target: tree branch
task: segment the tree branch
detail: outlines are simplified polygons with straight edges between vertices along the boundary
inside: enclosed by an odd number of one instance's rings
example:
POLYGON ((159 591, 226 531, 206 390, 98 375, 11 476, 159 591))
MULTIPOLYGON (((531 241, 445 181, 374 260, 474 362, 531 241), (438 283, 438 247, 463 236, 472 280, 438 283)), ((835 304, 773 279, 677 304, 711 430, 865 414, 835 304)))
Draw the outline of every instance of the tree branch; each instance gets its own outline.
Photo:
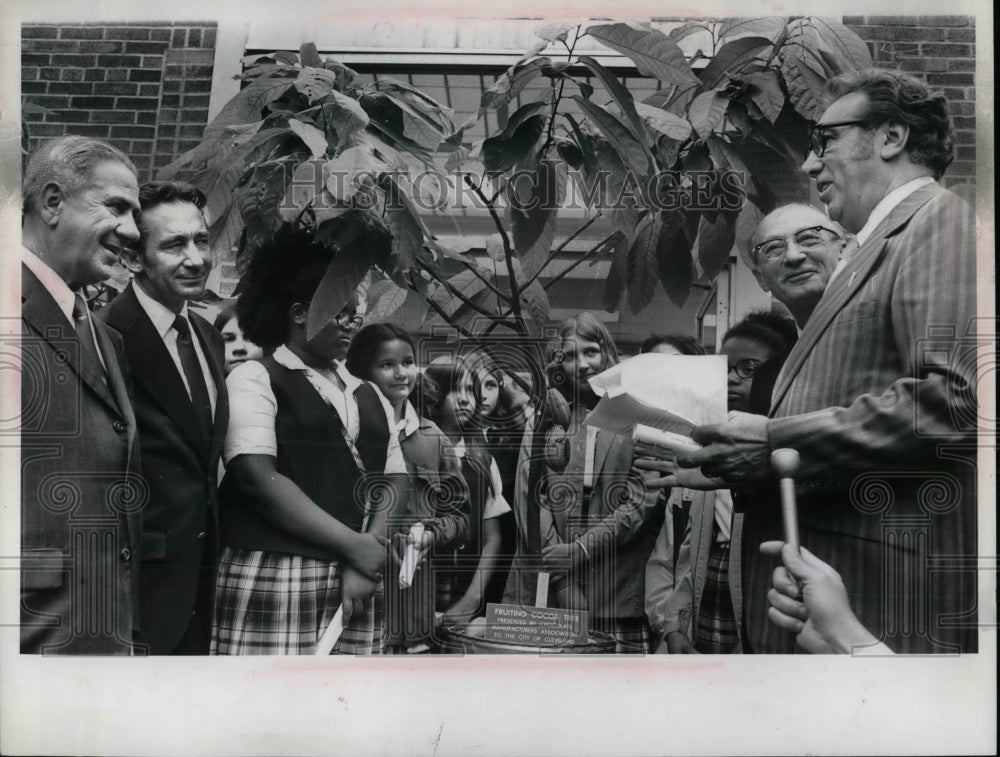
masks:
POLYGON ((509 304, 510 300, 509 295, 498 288, 486 277, 478 271, 475 264, 462 258, 455 258, 484 283, 489 290, 509 304))
POLYGON ((601 212, 599 210, 596 215, 583 224, 559 246, 550 252, 546 259, 539 268, 534 275, 529 278, 522 288, 526 288, 532 284, 541 274, 547 265, 575 239, 601 216, 601 212))
POLYGON ((447 323, 454 328, 465 337, 475 339, 475 335, 463 327, 459 324, 441 308, 438 304, 428 297, 427 301, 430 307, 447 323))
POLYGON ((486 206, 501 237, 504 249, 505 261, 510 281, 511 293, 511 311, 518 326, 518 332, 523 335, 527 333, 520 307, 520 292, 512 265, 513 251, 509 237, 493 205, 489 202, 480 188, 475 186, 466 174, 465 179, 467 184, 486 206))
POLYGON ((543 289, 547 290, 555 283, 563 278, 585 261, 596 252, 602 249, 607 243, 617 232, 613 232, 591 249, 587 251, 577 260, 553 277, 543 285, 543 289))

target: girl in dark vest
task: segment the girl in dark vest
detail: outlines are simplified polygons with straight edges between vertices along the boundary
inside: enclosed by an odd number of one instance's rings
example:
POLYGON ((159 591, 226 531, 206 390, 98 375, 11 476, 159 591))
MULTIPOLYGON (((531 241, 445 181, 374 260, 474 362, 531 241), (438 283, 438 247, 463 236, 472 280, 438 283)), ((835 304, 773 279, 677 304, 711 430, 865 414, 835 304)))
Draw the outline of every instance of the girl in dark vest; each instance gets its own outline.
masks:
POLYGON ((418 414, 408 399, 418 379, 412 340, 406 332, 393 324, 375 324, 361 329, 348 350, 346 365, 349 371, 378 389, 391 431, 385 465, 384 496, 377 498, 387 513, 387 531, 392 543, 394 562, 386 583, 385 651, 389 653, 417 653, 430 651, 433 645, 434 611, 434 580, 440 556, 465 546, 469 536, 468 490, 452 445, 434 423, 418 414), (402 557, 408 546, 418 550, 417 567, 409 586, 402 586, 399 579, 402 557), (411 528, 419 522, 424 530, 418 541, 411 528))
POLYGON ((333 652, 365 655, 380 648, 374 605, 387 553, 377 518, 368 518, 361 493, 365 465, 358 447, 370 451, 369 464, 384 463, 386 423, 378 401, 358 390, 361 383, 333 362, 344 357, 354 329, 361 323, 352 303, 310 338, 306 324, 310 302, 336 251, 313 242, 307 234, 284 226, 253 258, 244 277, 236 315, 243 333, 270 356, 238 365, 226 379, 232 406, 224 456, 227 472, 220 491, 220 530, 224 548, 219 567, 211 652, 218 654, 310 654, 342 604, 346 628, 333 652), (373 426, 360 417, 359 406, 385 430, 381 441, 358 439, 362 428, 373 426))
POLYGON ((503 495, 500 473, 492 456, 485 447, 481 427, 476 420, 477 410, 482 394, 475 373, 466 361, 439 360, 431 363, 424 372, 430 383, 430 390, 421 393, 422 412, 437 423, 450 442, 454 444, 457 455, 461 460, 463 474, 470 487, 470 538, 468 546, 440 559, 436 583, 438 611, 442 613, 441 624, 445 627, 468 622, 485 611, 486 589, 496 569, 501 545, 499 518, 511 510, 503 495))

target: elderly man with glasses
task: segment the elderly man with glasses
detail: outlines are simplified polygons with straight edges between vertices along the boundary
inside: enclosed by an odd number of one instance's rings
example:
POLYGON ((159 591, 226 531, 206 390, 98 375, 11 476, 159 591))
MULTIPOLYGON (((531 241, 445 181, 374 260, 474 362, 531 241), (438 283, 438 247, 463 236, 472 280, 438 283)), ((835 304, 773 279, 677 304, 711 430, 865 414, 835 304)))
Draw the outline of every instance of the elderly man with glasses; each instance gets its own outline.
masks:
MULTIPOLYGON (((808 319, 775 384, 768 416, 734 413, 723 424, 697 429, 694 437, 706 447, 679 462, 735 485, 769 478, 771 450, 783 447, 797 448, 801 456, 798 506, 801 543, 841 573, 860 620, 897 653, 940 653, 976 650, 976 580, 972 570, 934 569, 935 561, 975 562, 976 550, 975 458, 977 405, 975 345, 968 342, 975 314, 975 216, 969 204, 937 183, 952 159, 953 144, 945 99, 911 76, 881 69, 837 77, 829 85, 830 104, 812 131, 812 149, 802 167, 813 179, 830 217, 857 237, 858 250, 837 266, 808 319)), ((754 652, 793 651, 793 636, 766 622, 769 571, 777 564, 745 549, 747 637, 754 652)), ((763 223, 754 252, 760 280, 769 266, 789 266, 788 256, 802 256, 803 270, 774 283, 800 286, 813 276, 805 270, 808 248, 837 230, 812 221, 793 232, 772 234, 763 223)), ((762 505, 747 517, 748 543, 782 537, 780 517, 762 505)))

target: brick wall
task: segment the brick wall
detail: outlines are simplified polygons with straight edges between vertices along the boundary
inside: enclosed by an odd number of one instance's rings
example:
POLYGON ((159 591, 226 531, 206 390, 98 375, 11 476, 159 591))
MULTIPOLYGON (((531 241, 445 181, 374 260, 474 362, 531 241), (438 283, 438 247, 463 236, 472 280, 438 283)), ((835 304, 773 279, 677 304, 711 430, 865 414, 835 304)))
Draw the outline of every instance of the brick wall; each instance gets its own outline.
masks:
POLYGON ((929 85, 942 91, 948 99, 955 135, 956 150, 955 159, 945 175, 945 184, 975 183, 975 18, 963 16, 852 16, 844 18, 844 23, 868 43, 876 65, 888 68, 897 68, 925 79, 929 85))
POLYGON ((71 133, 103 138, 121 148, 136 163, 141 181, 153 178, 155 170, 197 144, 207 121, 217 29, 215 22, 113 23, 109 24, 26 24, 22 26, 22 98, 51 110, 49 114, 27 113, 30 151, 42 139, 71 133))

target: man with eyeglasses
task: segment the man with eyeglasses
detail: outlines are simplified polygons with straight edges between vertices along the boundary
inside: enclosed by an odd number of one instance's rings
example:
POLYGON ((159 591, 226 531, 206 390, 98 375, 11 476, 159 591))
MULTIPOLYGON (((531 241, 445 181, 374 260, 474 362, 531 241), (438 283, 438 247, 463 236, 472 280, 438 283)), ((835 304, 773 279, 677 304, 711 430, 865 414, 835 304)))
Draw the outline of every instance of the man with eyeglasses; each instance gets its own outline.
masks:
MULTIPOLYGON (((911 76, 881 69, 834 78, 829 87, 831 103, 812 132, 812 149, 802 168, 814 179, 829 216, 858 238, 858 250, 838 266, 780 373, 772 395, 769 417, 733 413, 725 423, 695 431, 704 449, 680 461, 734 484, 770 477, 770 451, 786 446, 801 454, 799 512, 801 543, 840 571, 862 622, 898 653, 935 653, 977 650, 975 574, 970 571, 929 569, 933 559, 970 560, 976 556, 975 456, 976 362, 961 345, 975 314, 975 218, 969 204, 936 183, 952 159, 953 145, 945 99, 911 76)), ((766 585, 773 565, 747 549, 746 614, 750 646, 757 652, 793 651, 794 637, 767 623, 766 585)), ((768 245, 756 249, 766 259, 782 250, 768 245)), ((771 519, 771 538, 781 538, 780 520, 771 519)))

